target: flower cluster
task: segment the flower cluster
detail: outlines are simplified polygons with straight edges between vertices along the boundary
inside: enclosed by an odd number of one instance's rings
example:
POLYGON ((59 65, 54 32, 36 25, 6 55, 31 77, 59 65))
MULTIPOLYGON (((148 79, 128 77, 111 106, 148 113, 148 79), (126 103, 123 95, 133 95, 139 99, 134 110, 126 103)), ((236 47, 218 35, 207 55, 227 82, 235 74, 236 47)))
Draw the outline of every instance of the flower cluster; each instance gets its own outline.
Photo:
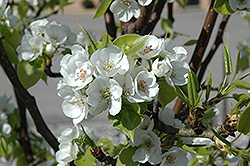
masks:
MULTIPOLYGON (((187 153, 183 150, 177 147, 173 147, 169 149, 166 153, 162 154, 161 142, 159 137, 153 132, 154 123, 155 122, 150 120, 149 116, 144 115, 143 120, 139 127, 136 128, 134 132, 134 146, 138 147, 133 156, 132 155, 132 160, 135 161, 142 163, 148 162, 153 165, 160 164, 161 166, 172 165, 176 166, 181 165, 185 165, 188 161, 187 156, 186 158, 187 153)), ((178 120, 168 115, 164 115, 163 118, 165 119, 169 118, 167 119, 171 122, 178 120)), ((173 111, 171 110, 166 110, 166 112, 173 111)), ((172 124, 168 124, 172 126, 174 125, 172 124)), ((163 122, 166 123, 166 121, 163 122)), ((179 124, 181 124, 180 121, 179 124)), ((164 108, 167 109, 169 108, 164 108)))
MULTIPOLYGON (((79 151, 78 147, 76 143, 72 143, 72 140, 84 135, 83 132, 78 126, 75 125, 71 128, 67 128, 63 130, 59 138, 58 139, 59 144, 60 142, 59 149, 55 155, 56 161, 58 162, 58 166, 64 166, 68 165, 68 163, 76 159, 77 158, 77 154, 79 151)), ((86 132, 92 139, 94 135, 93 130, 86 127, 84 127, 85 132, 86 132)))
POLYGON ((87 50, 85 50, 81 45, 73 45, 71 49, 71 54, 68 54, 63 57, 60 63, 61 68, 60 72, 64 78, 57 84, 58 95, 64 99, 62 106, 63 111, 66 116, 73 119, 74 124, 78 124, 84 119, 90 118, 108 109, 110 114, 114 116, 120 112, 123 98, 132 103, 146 102, 151 101, 157 97, 159 89, 158 85, 156 81, 156 76, 163 77, 164 75, 166 80, 171 85, 183 85, 187 83, 187 79, 188 67, 187 63, 182 60, 186 58, 187 53, 183 47, 174 47, 174 44, 172 40, 168 39, 164 41, 150 34, 147 39, 144 46, 132 55, 129 57, 135 57, 133 60, 129 59, 117 45, 111 45, 102 49, 98 49, 90 56, 87 50), (138 65, 130 65, 135 64, 138 58, 150 59, 151 58, 155 58, 158 57, 153 63, 151 71, 149 71, 146 67, 138 65))
POLYGON ((39 56, 47 55, 47 56, 51 57, 56 54, 57 50, 66 48, 66 46, 71 46, 75 43, 84 44, 86 44, 86 38, 81 32, 77 35, 71 32, 70 28, 66 25, 63 25, 58 23, 54 21, 50 22, 45 18, 46 19, 37 20, 33 22, 24 30, 25 34, 23 36, 21 41, 21 45, 17 47, 17 53, 21 55, 23 60, 32 61, 36 59, 39 56))

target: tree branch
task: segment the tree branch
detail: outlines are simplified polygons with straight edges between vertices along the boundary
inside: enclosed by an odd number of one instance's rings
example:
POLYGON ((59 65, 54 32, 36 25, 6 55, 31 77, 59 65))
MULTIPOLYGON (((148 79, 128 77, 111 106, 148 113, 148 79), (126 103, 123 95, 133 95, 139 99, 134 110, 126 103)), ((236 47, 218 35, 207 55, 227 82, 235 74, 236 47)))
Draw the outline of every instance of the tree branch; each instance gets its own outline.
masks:
POLYGON ((144 30, 145 30, 147 26, 153 11, 154 10, 155 0, 151 0, 153 1, 147 6, 145 6, 141 7, 141 13, 139 17, 134 23, 131 24, 133 25, 129 25, 128 33, 131 34, 135 33, 138 34, 142 35, 144 34, 144 30))
MULTIPOLYGON (((154 11, 151 16, 150 21, 149 19, 148 24, 145 30, 144 29, 144 34, 150 34, 148 33, 153 32, 153 30, 160 19, 161 14, 166 2, 166 0, 158 0, 158 1, 155 7, 154 11)), ((170 4, 171 3, 167 4, 170 5, 170 4)))
POLYGON ((18 104, 20 119, 20 128, 18 128, 19 136, 19 140, 24 152, 26 161, 28 165, 34 161, 33 154, 31 147, 30 140, 28 133, 27 126, 26 112, 26 108, 20 98, 17 94, 16 90, 14 89, 15 94, 17 103, 18 104))
POLYGON ((35 124, 37 130, 54 150, 54 151, 58 151, 59 150, 58 146, 59 144, 56 138, 51 132, 48 128, 42 117, 36 104, 35 98, 29 94, 29 93, 23 86, 18 78, 17 74, 15 70, 11 64, 5 51, 2 42, 2 38, 0 41, 0 62, 5 72, 13 86, 17 94, 20 98, 27 109, 28 109, 31 116, 35 124))
POLYGON ((202 59, 204 55, 206 49, 212 33, 215 23, 217 19, 218 13, 213 9, 213 5, 215 1, 216 0, 212 0, 206 17, 203 27, 197 42, 192 58, 190 62, 190 66, 196 74, 201 64, 202 59))
POLYGON ((116 27, 113 13, 111 12, 109 8, 108 8, 104 15, 105 22, 106 26, 106 29, 108 33, 112 38, 113 40, 116 39, 117 35, 116 36, 117 32, 117 27, 116 27))
MULTIPOLYGON (((209 41, 215 24, 218 14, 213 8, 213 3, 214 5, 215 0, 212 0, 210 6, 202 29, 198 40, 192 57, 189 65, 194 72, 196 74, 201 64, 202 59, 203 57, 209 41)), ((173 109, 175 113, 175 114, 179 113, 182 107, 183 101, 179 98, 178 98, 173 109)))
POLYGON ((63 76, 59 73, 53 73, 51 70, 52 65, 51 61, 48 61, 44 70, 45 73, 50 77, 55 77, 53 78, 61 77, 63 76))
POLYGON ((213 45, 212 48, 211 48, 209 53, 204 61, 205 62, 202 62, 200 70, 198 76, 198 80, 200 84, 204 74, 207 67, 214 55, 217 49, 222 42, 223 44, 223 36, 226 25, 230 17, 230 15, 224 15, 219 28, 217 34, 217 36, 213 45))

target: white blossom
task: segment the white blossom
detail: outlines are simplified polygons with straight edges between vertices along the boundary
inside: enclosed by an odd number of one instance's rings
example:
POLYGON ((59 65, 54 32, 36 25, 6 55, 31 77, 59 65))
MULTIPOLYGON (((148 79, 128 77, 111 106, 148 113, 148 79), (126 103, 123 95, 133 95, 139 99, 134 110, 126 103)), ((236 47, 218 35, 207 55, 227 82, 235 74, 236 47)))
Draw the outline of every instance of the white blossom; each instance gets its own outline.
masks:
POLYGON ((67 36, 67 39, 65 44, 68 45, 73 45, 77 38, 77 35, 76 34, 71 32, 70 27, 66 25, 61 25, 62 29, 66 32, 67 36))
POLYGON ((47 26, 49 22, 46 18, 42 19, 41 19, 31 22, 29 26, 30 29, 32 34, 35 35, 40 35, 45 33, 47 29, 47 26))
POLYGON ((136 128, 134 132, 134 145, 139 148, 137 149, 132 157, 133 162, 134 161, 137 161, 141 163, 145 163, 148 162, 153 165, 159 164, 160 163, 162 159, 161 156, 161 152, 160 139, 154 132, 146 130, 142 130, 138 128, 136 128))
POLYGON ((138 0, 138 3, 142 6, 147 6, 153 1, 151 0, 138 0))
POLYGON ((118 74, 122 75, 126 73, 129 69, 129 65, 128 60, 126 55, 122 53, 121 49, 117 46, 113 45, 111 45, 106 48, 96 50, 92 55, 90 59, 91 62, 96 68, 98 75, 105 75, 108 77, 112 77, 118 74))
POLYGON ((86 103, 86 96, 82 95, 80 91, 77 91, 73 89, 73 88, 69 86, 62 80, 60 80, 57 86, 58 94, 58 95, 64 99, 62 106, 63 113, 68 117, 73 119, 73 122, 75 125, 79 123, 84 119, 87 119, 88 117, 88 107, 86 103))
POLYGON ((174 60, 170 62, 172 66, 171 70, 166 74, 165 79, 169 85, 173 86, 175 85, 180 86, 184 85, 188 83, 188 74, 189 66, 186 62, 182 62, 178 60, 174 60))
POLYGON ((87 97, 88 95, 87 101, 88 103, 92 108, 89 109, 89 113, 93 115, 96 115, 107 109, 108 109, 110 114, 114 116, 115 115, 119 113, 121 109, 121 102, 122 88, 119 84, 118 82, 113 79, 109 79, 108 77, 102 76, 98 76, 90 85, 89 83, 89 87, 86 91, 87 97))
POLYGON ((38 36, 32 36, 26 29, 25 34, 22 38, 21 43, 22 44, 18 46, 16 50, 17 52, 18 53, 22 55, 22 59, 32 61, 36 59, 37 57, 42 55, 43 47, 44 42, 42 37, 38 36))
POLYGON ((236 11, 237 9, 241 9, 248 8, 249 10, 250 6, 250 0, 229 0, 229 4, 232 9, 232 10, 236 11))
POLYGON ((57 46, 58 45, 64 44, 66 42, 67 38, 67 34, 63 28, 58 24, 56 24, 53 22, 51 22, 46 31, 44 37, 47 42, 57 46))
POLYGON ((164 124, 172 126, 179 129, 182 128, 186 127, 185 126, 181 121, 173 117, 175 116, 175 115, 173 110, 167 107, 165 107, 164 110, 160 110, 158 116, 159 120, 163 122, 164 124))
POLYGON ((114 0, 110 6, 110 10, 114 13, 117 14, 119 20, 124 22, 128 22, 133 16, 136 18, 138 18, 140 15, 140 9, 136 1, 132 0, 114 0))
POLYGON ((119 83, 119 84, 122 88, 122 97, 126 99, 129 98, 135 94, 134 83, 132 78, 130 74, 125 74, 127 75, 118 75, 113 78, 119 83))
POLYGON ((60 73, 63 75, 65 83, 72 87, 75 87, 77 91, 78 90, 83 88, 93 80, 92 75, 93 71, 91 62, 88 59, 89 55, 87 51, 83 49, 80 45, 73 45, 71 49, 72 53, 73 54, 68 54, 63 57, 60 63, 61 69, 60 68, 60 73))
POLYGON ((158 85, 156 82, 156 78, 152 72, 148 72, 146 68, 142 66, 135 68, 131 71, 131 75, 134 80, 135 95, 134 93, 134 95, 127 98, 129 101, 134 103, 137 102, 151 101, 157 96, 159 89, 158 85))
POLYGON ((161 77, 166 76, 166 74, 170 71, 172 67, 168 58, 162 59, 164 60, 159 61, 159 58, 157 58, 152 64, 152 71, 157 77, 161 77))
POLYGON ((178 166, 187 165, 188 161, 187 156, 186 158, 187 153, 183 150, 177 147, 174 147, 170 148, 167 152, 162 155, 163 157, 163 159, 160 165, 161 166, 178 166))
POLYGON ((144 45, 141 49, 136 52, 137 55, 141 58, 146 59, 150 59, 158 55, 162 49, 162 40, 157 38, 157 37, 153 35, 149 35, 146 40, 144 45))
POLYGON ((56 153, 55 158, 57 162, 61 164, 65 164, 70 162, 76 159, 77 158, 77 154, 79 150, 75 142, 72 146, 72 143, 70 142, 63 142, 59 145, 59 149, 56 153))

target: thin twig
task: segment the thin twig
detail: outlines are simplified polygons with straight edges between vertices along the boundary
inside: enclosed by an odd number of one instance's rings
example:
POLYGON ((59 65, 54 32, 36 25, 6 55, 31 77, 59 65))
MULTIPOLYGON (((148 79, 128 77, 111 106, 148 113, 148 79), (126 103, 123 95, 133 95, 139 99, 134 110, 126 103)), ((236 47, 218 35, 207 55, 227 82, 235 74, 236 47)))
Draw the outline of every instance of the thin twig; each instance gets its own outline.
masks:
POLYGON ((39 17, 41 13, 44 9, 47 4, 46 0, 43 0, 43 4, 39 9, 37 12, 35 17, 33 18, 35 18, 39 17))
POLYGON ((15 70, 11 64, 5 51, 2 42, 2 38, 0 41, 0 62, 5 72, 13 86, 17 94, 20 98, 27 109, 28 109, 31 116, 35 124, 37 130, 54 150, 55 152, 59 150, 58 145, 60 144, 59 143, 56 138, 49 129, 44 121, 38 108, 34 97, 30 95, 30 94, 23 86, 18 78, 17 74, 15 70))
POLYGON ((61 77, 63 76, 59 73, 53 73, 51 70, 52 65, 51 60, 49 63, 48 61, 48 65, 47 63, 44 71, 49 77, 50 77, 59 78, 57 77, 61 77))

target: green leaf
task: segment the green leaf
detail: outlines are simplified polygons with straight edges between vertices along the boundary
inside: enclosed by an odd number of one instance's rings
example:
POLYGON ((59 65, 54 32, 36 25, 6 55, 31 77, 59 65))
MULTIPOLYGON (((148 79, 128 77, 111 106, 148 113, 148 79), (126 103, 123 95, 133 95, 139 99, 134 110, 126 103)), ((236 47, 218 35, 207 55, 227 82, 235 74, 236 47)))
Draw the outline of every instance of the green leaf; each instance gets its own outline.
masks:
POLYGON ((162 105, 162 109, 163 108, 169 103, 175 99, 177 95, 174 88, 169 85, 168 84, 165 80, 166 79, 160 79, 156 82, 159 84, 159 90, 158 99, 162 105))
POLYGON ((97 46, 96 48, 95 44, 87 31, 80 23, 78 18, 77 21, 78 24, 84 32, 94 52, 95 51, 97 50, 97 46))
POLYGON ((24 1, 26 0, 21 0, 18 5, 18 11, 22 18, 25 17, 27 12, 29 8, 29 6, 28 2, 24 1))
POLYGON ((129 130, 122 125, 120 121, 116 121, 113 125, 114 128, 118 131, 122 132, 123 133, 130 138, 130 139, 134 144, 134 130, 129 130))
POLYGON ((136 34, 125 34, 127 35, 123 35, 115 39, 116 40, 112 43, 115 45, 119 47, 122 51, 124 53, 128 56, 134 53, 140 49, 145 43, 147 39, 147 35, 145 38, 145 36, 141 36, 136 34))
POLYGON ((103 148, 108 152, 110 156, 115 157, 121 150, 124 146, 125 145, 120 144, 116 146, 114 146, 114 144, 107 138, 103 138, 99 140, 96 145, 103 148))
POLYGON ((244 56, 240 59, 239 64, 239 70, 243 71, 249 68, 249 57, 248 56, 244 56))
POLYGON ((212 82, 212 75, 210 72, 208 81, 207 85, 206 94, 206 102, 208 100, 210 95, 212 82))
POLYGON ((188 146, 184 144, 183 144, 181 148, 186 151, 193 154, 197 155, 196 151, 195 151, 188 146))
POLYGON ((232 72, 232 67, 231 56, 229 51, 226 45, 224 45, 224 59, 225 71, 226 75, 230 75, 232 72))
POLYGON ((26 89, 27 89, 36 84, 38 81, 43 75, 45 67, 45 61, 43 58, 39 57, 38 58, 31 62, 25 61, 24 60, 19 63, 17 69, 17 71, 18 77, 21 82, 26 89))
POLYGON ((18 64, 19 62, 18 57, 17 59, 17 55, 15 51, 11 45, 4 40, 2 40, 2 43, 4 47, 4 49, 11 63, 18 64))
POLYGON ((188 0, 176 0, 176 2, 177 2, 183 7, 181 8, 185 8, 187 4, 188 0))
POLYGON ((97 9, 95 14, 93 18, 94 19, 98 18, 104 14, 108 8, 110 4, 112 1, 113 0, 102 0, 99 6, 98 5, 98 9, 97 9))
POLYGON ((237 129, 240 133, 241 132, 246 135, 250 132, 250 119, 249 121, 250 117, 250 106, 248 106, 242 113, 238 121, 237 125, 237 129))
POLYGON ((197 43, 197 40, 191 40, 187 41, 184 45, 185 46, 189 46, 193 45, 197 43))
POLYGON ((74 162, 76 165, 83 166, 89 166, 96 165, 95 158, 91 153, 90 151, 91 147, 89 147, 86 152, 85 155, 81 156, 81 157, 76 159, 74 162))
POLYGON ((194 150, 196 151, 197 155, 210 155, 214 152, 213 151, 209 151, 209 150, 203 147, 195 147, 194 150))
POLYGON ((216 12, 222 14, 226 15, 230 15, 234 13, 235 11, 232 10, 229 4, 229 1, 227 0, 216 0, 214 4, 214 8, 216 12))
POLYGON ((48 77, 46 73, 44 72, 41 78, 45 83, 47 85, 48 85, 47 80, 48 77))
POLYGON ((128 147, 124 148, 121 152, 119 156, 120 163, 124 164, 126 166, 138 166, 139 164, 139 162, 134 162, 132 159, 132 157, 137 149, 137 147, 132 147, 130 144, 128 147))
MULTIPOLYGON (((239 96, 236 97, 238 98, 238 102, 233 109, 232 108, 231 114, 238 114, 242 107, 247 106, 249 104, 250 100, 250 93, 246 94, 243 94, 239 96)), ((234 95, 233 95, 234 99, 236 96, 234 95)))
MULTIPOLYGON (((112 44, 111 38, 112 39, 110 35, 107 33, 106 33, 102 36, 101 40, 96 43, 95 44, 97 49, 102 49, 112 44)), ((94 51, 90 45, 88 48, 88 51, 91 56, 92 55, 94 51)))
POLYGON ((123 99, 122 108, 119 114, 122 125, 128 129, 128 130, 132 130, 136 128, 141 122, 141 118, 139 114, 138 114, 140 111, 139 105, 136 103, 131 103, 123 99))
POLYGON ((182 100, 183 101, 189 106, 191 106, 190 102, 187 96, 184 92, 182 88, 178 86, 175 86, 176 92, 179 98, 180 97, 182 100))
POLYGON ((197 95, 196 89, 195 80, 192 73, 189 71, 188 72, 188 82, 187 86, 188 90, 188 98, 190 103, 193 108, 197 105, 194 105, 198 102, 196 102, 197 98, 198 94, 197 95))
POLYGON ((73 4, 76 0, 60 0, 59 6, 62 8, 63 7, 67 5, 69 5, 73 4))
POLYGON ((5 41, 10 45, 12 46, 15 51, 16 49, 20 44, 20 38, 17 30, 13 28, 9 27, 6 25, 1 25, 0 27, 1 35, 4 36, 4 41, 5 41))
POLYGON ((237 80, 234 81, 233 85, 240 89, 243 89, 250 90, 250 84, 242 80, 237 79, 237 80))
POLYGON ((187 166, 193 166, 200 160, 198 158, 194 158, 188 162, 187 166))
POLYGON ((26 161, 24 153, 20 155, 19 156, 16 162, 16 165, 21 166, 28 166, 27 161, 26 161))
POLYGON ((167 19, 162 19, 162 21, 161 26, 164 31, 168 34, 168 33, 172 34, 173 33, 173 29, 171 20, 167 19))

